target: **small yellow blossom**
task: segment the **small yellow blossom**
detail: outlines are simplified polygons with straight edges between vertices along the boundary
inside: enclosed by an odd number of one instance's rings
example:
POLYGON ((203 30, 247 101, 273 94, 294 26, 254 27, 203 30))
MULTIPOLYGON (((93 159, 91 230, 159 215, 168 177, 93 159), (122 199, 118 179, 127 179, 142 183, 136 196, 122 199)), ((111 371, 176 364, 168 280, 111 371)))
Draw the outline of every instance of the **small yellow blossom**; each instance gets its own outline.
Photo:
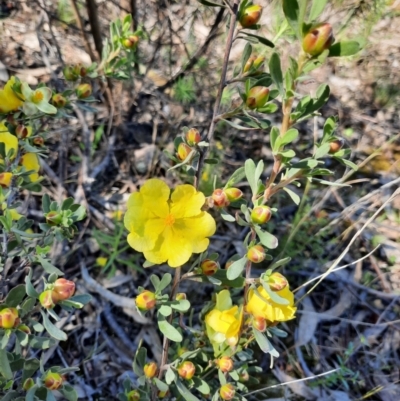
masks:
POLYGON ((34 153, 27 153, 21 157, 20 164, 25 167, 27 171, 35 171, 29 175, 31 182, 35 182, 39 180, 39 175, 38 173, 40 169, 40 165, 38 156, 34 153))
POLYGON ((8 188, 10 186, 13 175, 12 173, 8 172, 2 172, 4 173, 0 173, 0 186, 4 188, 8 188))
POLYGON ((247 312, 257 318, 265 318, 269 323, 282 322, 295 318, 295 313, 297 309, 294 305, 294 296, 288 285, 280 291, 274 293, 288 301, 287 305, 280 304, 272 300, 270 296, 261 284, 257 289, 258 295, 252 288, 249 292, 248 302, 246 308, 247 312))
POLYGON ((12 88, 16 82, 14 76, 12 76, 5 85, 4 89, 0 90, 0 113, 8 113, 12 111, 16 111, 17 109, 23 105, 23 101, 16 95, 12 88))
POLYGON ((0 122, 0 143, 4 144, 6 156, 10 152, 11 148, 14 152, 12 158, 15 158, 16 155, 18 150, 18 141, 17 137, 9 132, 7 128, 3 122, 0 122))
POLYGON ((239 338, 239 333, 241 328, 243 316, 243 307, 233 306, 229 291, 227 290, 223 290, 217 294, 216 307, 206 315, 205 319, 207 335, 214 347, 215 354, 219 354, 219 345, 225 343, 232 346, 237 345, 239 338))
POLYGON ((150 179, 142 187, 139 192, 133 193, 130 197, 127 204, 128 210, 124 219, 125 226, 130 233, 127 238, 130 246, 137 251, 143 252, 145 257, 149 262, 157 264, 167 262, 170 267, 178 267, 187 262, 193 253, 200 253, 205 251, 209 244, 209 236, 213 235, 216 229, 215 221, 210 214, 201 210, 205 202, 205 196, 191 185, 179 185, 171 194, 168 186, 162 181, 158 179, 150 179))
POLYGON ((10 213, 12 220, 17 221, 21 218, 24 217, 14 208, 10 208, 12 209, 8 209, 10 213))
POLYGON ((97 258, 96 259, 96 264, 100 266, 101 267, 105 267, 108 261, 108 258, 104 257, 99 257, 97 258))

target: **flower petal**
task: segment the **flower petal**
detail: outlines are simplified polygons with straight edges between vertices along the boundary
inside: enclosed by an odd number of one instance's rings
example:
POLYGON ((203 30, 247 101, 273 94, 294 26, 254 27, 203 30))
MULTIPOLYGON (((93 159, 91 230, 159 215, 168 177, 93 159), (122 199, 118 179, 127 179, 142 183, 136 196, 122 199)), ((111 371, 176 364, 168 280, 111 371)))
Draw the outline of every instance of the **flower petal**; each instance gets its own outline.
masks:
POLYGON ((196 216, 201 213, 201 209, 205 202, 205 197, 203 193, 197 192, 194 186, 190 185, 178 185, 174 191, 171 196, 172 203, 171 208, 171 213, 177 218, 184 218, 189 217, 196 216))
POLYGON ((143 201, 147 208, 151 210, 156 215, 160 217, 166 217, 169 213, 169 207, 168 202, 170 194, 170 190, 166 183, 159 179, 150 179, 141 187, 140 192, 143 197, 143 201))

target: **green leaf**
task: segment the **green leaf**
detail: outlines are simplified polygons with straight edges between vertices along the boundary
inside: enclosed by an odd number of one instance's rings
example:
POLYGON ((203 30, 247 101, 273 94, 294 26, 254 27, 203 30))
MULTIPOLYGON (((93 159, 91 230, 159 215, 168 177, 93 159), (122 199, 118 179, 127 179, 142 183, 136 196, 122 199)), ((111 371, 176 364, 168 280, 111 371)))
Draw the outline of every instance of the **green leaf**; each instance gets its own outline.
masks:
POLYGON ((40 312, 41 312, 43 319, 43 324, 49 335, 57 340, 62 341, 66 341, 68 337, 67 338, 67 334, 55 326, 50 320, 46 314, 46 313, 41 310, 40 312))
POLYGON ((196 0, 199 2, 204 5, 212 7, 225 7, 224 5, 216 3, 206 0, 196 0))
POLYGON ((281 188, 286 192, 288 193, 288 194, 296 205, 299 205, 300 203, 300 197, 295 192, 290 189, 286 187, 281 188))
POLYGON ((317 149, 314 156, 316 160, 317 159, 321 158, 328 154, 330 149, 330 144, 328 143, 326 143, 324 144, 318 148, 317 149))
POLYGON ((274 126, 274 127, 271 128, 270 137, 270 139, 271 147, 274 152, 277 151, 278 151, 279 147, 276 146, 280 133, 278 128, 274 126))
POLYGON ((50 210, 51 199, 50 198, 48 194, 44 194, 42 198, 42 208, 44 213, 48 213, 50 210))
POLYGON ((47 390, 46 401, 57 401, 57 400, 54 395, 52 391, 51 390, 47 390))
POLYGON ((324 9, 326 5, 327 1, 328 0, 313 0, 309 16, 309 21, 312 21, 317 19, 324 9))
POLYGON ((217 285, 228 286, 232 288, 243 288, 244 286, 244 278, 242 277, 238 277, 237 279, 233 280, 229 280, 227 277, 227 270, 223 269, 219 269, 213 276, 207 277, 206 276, 205 280, 216 279, 220 282, 214 284, 217 285))
POLYGON ((267 39, 258 35, 248 33, 243 31, 242 34, 246 34, 248 36, 256 38, 260 43, 269 47, 273 48, 275 47, 274 43, 267 39))
POLYGON ((280 155, 286 158, 290 158, 290 159, 296 156, 295 151, 291 149, 286 149, 288 150, 283 150, 277 153, 280 155))
POLYGON ((328 57, 340 57, 351 56, 357 53, 361 50, 361 46, 359 42, 355 41, 341 41, 343 42, 338 42, 332 45, 329 49, 329 53, 328 57))
POLYGON ((299 134, 298 130, 294 128, 290 128, 282 137, 278 137, 275 147, 277 148, 277 150, 281 147, 286 145, 296 140, 299 134))
POLYGON ((235 217, 231 215, 224 210, 222 209, 220 212, 222 218, 226 221, 230 222, 234 222, 236 221, 235 217))
POLYGON ((233 186, 239 182, 246 176, 245 172, 245 168, 242 166, 235 171, 228 180, 227 183, 224 188, 225 189, 229 188, 233 186))
POLYGON ((39 388, 37 384, 33 385, 28 391, 26 395, 25 401, 35 401, 35 394, 36 392, 39 388))
POLYGON ((237 130, 247 131, 254 130, 254 128, 250 128, 248 127, 242 126, 231 121, 224 119, 220 120, 223 121, 234 128, 239 129, 237 130))
POLYGON ((72 386, 68 384, 64 384, 60 390, 59 390, 64 396, 68 401, 76 401, 78 400, 78 396, 76 390, 72 386))
POLYGON ((172 311, 172 310, 171 306, 167 305, 163 305, 158 308, 158 311, 162 316, 167 317, 171 315, 172 311))
POLYGON ((253 334, 260 348, 264 353, 268 353, 272 356, 275 357, 279 357, 279 354, 272 345, 264 334, 254 328, 253 329, 253 334))
POLYGON ((157 387, 161 392, 165 392, 168 391, 169 388, 167 384, 166 384, 157 378, 155 377, 154 376, 153 380, 157 387))
POLYGON ((245 161, 245 166, 244 166, 246 178, 249 183, 250 187, 254 196, 257 190, 257 182, 255 179, 255 175, 256 167, 254 161, 251 159, 249 159, 245 161))
POLYGON ((132 364, 133 370, 136 375, 141 376, 143 375, 143 368, 146 362, 147 353, 147 349, 139 345, 139 347, 136 353, 135 354, 134 360, 132 364))
POLYGON ((162 278, 157 290, 157 291, 162 291, 169 285, 172 280, 172 277, 170 273, 165 273, 162 278))
POLYGON ((39 293, 36 291, 31 282, 32 273, 32 269, 29 269, 29 273, 28 274, 25 278, 26 287, 26 291, 27 295, 33 298, 37 298, 39 297, 39 293))
POLYGON ((273 270, 277 268, 290 262, 291 258, 289 257, 287 257, 285 258, 275 262, 270 266, 269 265, 269 269, 273 270))
POLYGON ((338 157, 334 157, 334 159, 335 159, 342 164, 356 171, 358 170, 358 166, 354 163, 349 160, 343 159, 338 157))
POLYGON ((0 349, 0 373, 5 379, 10 380, 13 378, 13 374, 10 365, 7 355, 7 351, 4 349, 0 349))
POLYGON ((161 332, 170 340, 176 342, 182 342, 183 339, 181 333, 166 320, 162 315, 158 315, 158 326, 161 332))
POLYGON ((37 256, 37 260, 41 265, 46 272, 46 273, 51 274, 56 274, 59 276, 63 276, 64 274, 63 272, 53 265, 47 260, 41 257, 42 256, 37 256))
POLYGON ((281 67, 281 63, 279 55, 277 53, 273 53, 270 59, 269 64, 269 68, 271 76, 271 77, 273 81, 277 87, 281 95, 283 96, 283 77, 281 67))
POLYGON ((227 276, 228 280, 234 280, 238 278, 242 273, 245 267, 247 261, 247 257, 245 256, 230 265, 227 271, 227 276))
POLYGON ((336 187, 351 187, 351 185, 338 182, 323 180, 324 179, 313 178, 313 180, 318 182, 324 185, 336 187))
POLYGON ((277 248, 278 244, 278 240, 276 237, 269 233, 265 231, 263 231, 260 227, 256 226, 255 225, 255 230, 262 244, 269 249, 273 249, 277 248))
POLYGON ((26 289, 25 285, 21 284, 11 289, 7 296, 5 300, 5 304, 6 304, 10 307, 15 307, 19 305, 22 301, 26 294, 26 289))
POLYGON ((200 401, 197 397, 192 394, 178 378, 176 378, 175 383, 177 388, 179 392, 186 401, 200 401))
POLYGON ((246 64, 251 55, 252 51, 252 47, 250 43, 246 43, 245 47, 242 53, 241 62, 241 71, 243 71, 244 67, 246 64))
POLYGON ((166 379, 167 384, 170 384, 175 380, 176 376, 173 370, 169 367, 166 372, 165 377, 165 381, 166 379))
POLYGON ((194 377, 193 380, 194 384, 194 388, 202 394, 205 395, 210 394, 210 387, 207 382, 197 377, 194 377))
POLYGON ((90 294, 78 294, 80 295, 75 295, 67 300, 78 303, 85 305, 89 303, 91 301, 92 297, 90 294))
POLYGON ((24 383, 26 379, 30 378, 39 368, 40 367, 40 363, 38 359, 34 358, 30 359, 25 360, 23 370, 21 381, 23 383, 24 383))
POLYGON ((219 163, 219 160, 215 158, 208 158, 204 160, 204 163, 212 165, 215 165, 219 163))
POLYGON ((34 348, 35 349, 47 349, 53 346, 57 343, 55 339, 50 338, 35 336, 31 336, 29 343, 30 347, 34 348))
POLYGON ((180 312, 185 312, 189 310, 191 305, 189 301, 187 300, 176 300, 170 302, 170 306, 174 309, 180 312))
POLYGON ((287 20, 289 24, 292 28, 296 35, 300 38, 299 21, 299 5, 297 0, 283 0, 283 11, 287 20))

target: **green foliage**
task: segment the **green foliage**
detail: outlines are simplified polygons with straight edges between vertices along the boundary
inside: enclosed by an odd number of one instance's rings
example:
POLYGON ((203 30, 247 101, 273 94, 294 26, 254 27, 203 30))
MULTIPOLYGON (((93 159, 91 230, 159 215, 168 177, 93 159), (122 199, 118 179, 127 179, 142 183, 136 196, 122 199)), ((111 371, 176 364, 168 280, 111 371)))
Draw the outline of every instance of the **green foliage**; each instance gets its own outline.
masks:
POLYGON ((196 90, 194 78, 189 76, 190 77, 184 77, 180 79, 174 84, 173 89, 173 96, 175 100, 181 103, 186 104, 191 103, 196 100, 196 90))

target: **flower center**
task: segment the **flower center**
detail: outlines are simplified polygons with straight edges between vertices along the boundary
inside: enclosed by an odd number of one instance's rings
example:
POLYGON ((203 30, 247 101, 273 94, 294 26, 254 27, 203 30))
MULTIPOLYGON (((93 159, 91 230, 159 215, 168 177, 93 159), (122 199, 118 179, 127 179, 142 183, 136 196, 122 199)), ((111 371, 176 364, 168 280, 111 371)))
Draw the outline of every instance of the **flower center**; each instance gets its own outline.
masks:
POLYGON ((42 101, 44 97, 43 95, 44 94, 39 91, 35 91, 32 97, 32 102, 34 103, 38 103, 42 101))
POLYGON ((171 226, 173 225, 175 221, 175 216, 174 218, 173 214, 169 214, 165 219, 165 223, 167 226, 171 226))

